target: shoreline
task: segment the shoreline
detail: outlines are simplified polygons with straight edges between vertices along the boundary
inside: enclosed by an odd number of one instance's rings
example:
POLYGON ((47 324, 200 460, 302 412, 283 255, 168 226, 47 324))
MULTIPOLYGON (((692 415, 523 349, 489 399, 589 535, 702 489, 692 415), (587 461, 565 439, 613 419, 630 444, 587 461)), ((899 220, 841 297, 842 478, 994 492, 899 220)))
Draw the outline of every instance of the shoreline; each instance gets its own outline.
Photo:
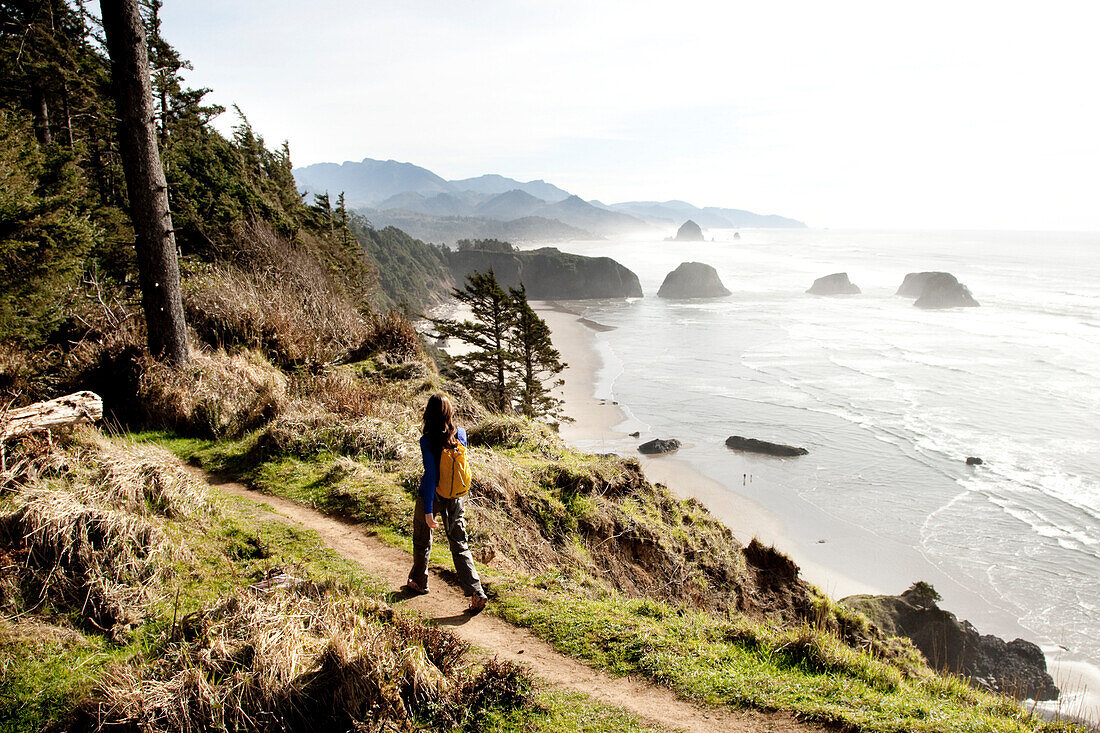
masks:
MULTIPOLYGON (((731 529, 737 539, 745 545, 754 537, 788 555, 799 567, 801 575, 833 600, 856 594, 891 594, 899 591, 875 587, 846 575, 843 571, 808 560, 798 543, 793 540, 783 517, 704 474, 676 455, 646 456, 636 452, 637 445, 655 436, 646 433, 648 427, 614 399, 613 382, 600 373, 605 367, 598 335, 615 328, 582 317, 581 306, 568 301, 535 301, 530 304, 551 329, 553 342, 567 366, 562 375, 566 383, 557 395, 564 400, 566 414, 575 421, 561 424, 559 432, 564 440, 578 449, 599 453, 613 453, 638 459, 648 480, 665 484, 679 499, 695 498, 731 529), (636 430, 642 433, 638 438, 629 435, 636 430)), ((1058 649, 1043 645, 1049 671, 1064 696, 1060 701, 1026 704, 1048 715, 1069 714, 1100 721, 1100 668, 1089 662, 1060 655, 1058 649)), ((854 567, 860 558, 849 553, 844 557, 854 567)), ((966 609, 950 609, 963 619, 966 609)))
POLYGON ((627 407, 617 403, 610 385, 601 384, 600 373, 605 366, 598 342, 598 334, 614 329, 586 318, 568 301, 532 301, 531 306, 550 328, 554 345, 567 365, 562 374, 566 385, 557 395, 564 400, 565 413, 574 420, 562 424, 558 432, 567 443, 582 450, 598 453, 613 453, 638 459, 648 480, 666 485, 679 499, 696 499, 730 529, 738 540, 746 545, 754 538, 785 553, 799 566, 802 576, 833 599, 857 594, 889 592, 852 578, 841 571, 809 560, 788 533, 784 519, 776 513, 702 473, 689 463, 675 455, 647 456, 636 452, 637 445, 654 436, 646 435, 648 426, 633 417, 627 407), (642 432, 641 438, 630 437, 633 431, 642 432))

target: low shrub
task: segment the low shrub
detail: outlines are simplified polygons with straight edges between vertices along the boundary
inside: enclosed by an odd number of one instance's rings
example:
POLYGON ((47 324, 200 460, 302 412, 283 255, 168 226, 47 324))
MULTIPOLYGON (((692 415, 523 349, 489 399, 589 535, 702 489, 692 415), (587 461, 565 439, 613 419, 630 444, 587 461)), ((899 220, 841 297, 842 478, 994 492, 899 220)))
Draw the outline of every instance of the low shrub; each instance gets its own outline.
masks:
POLYGON ((477 675, 468 677, 464 657, 468 646, 448 632, 396 617, 380 604, 336 592, 314 597, 283 589, 265 595, 237 594, 183 619, 177 639, 168 643, 160 660, 147 667, 131 664, 120 667, 96 688, 69 722, 70 730, 100 730, 118 725, 149 731, 212 730, 405 730, 427 726, 448 729, 467 720, 476 720, 485 708, 530 705, 531 677, 514 665, 490 663, 477 675))
POLYGON ((222 352, 194 354, 192 360, 178 367, 147 359, 143 360, 136 398, 140 404, 146 426, 154 428, 167 428, 189 435, 218 438, 235 437, 265 424, 276 417, 286 399, 287 381, 283 374, 255 354, 245 353, 229 356, 222 352))
POLYGON ((546 425, 523 417, 511 415, 492 414, 486 416, 468 428, 468 439, 471 446, 479 446, 509 448, 523 447, 537 451, 545 457, 558 457, 562 455, 563 444, 560 438, 546 425))
POLYGON ((483 714, 490 710, 506 712, 530 707, 534 701, 532 679, 523 668, 513 663, 494 658, 484 666, 478 674, 467 682, 460 690, 457 696, 466 718, 466 728, 475 733, 483 730, 483 714))
POLYGON ((368 325, 364 339, 348 356, 348 361, 359 361, 376 354, 385 354, 391 359, 398 361, 408 361, 422 358, 423 354, 420 336, 406 317, 398 311, 392 309, 383 313, 373 313, 368 320, 368 325))
POLYGON ((74 614, 83 626, 115 638, 140 621, 158 586, 158 564, 171 553, 159 518, 197 515, 209 509, 204 488, 184 473, 171 457, 154 448, 114 445, 91 431, 54 444, 52 452, 36 454, 19 482, 9 488, 13 494, 6 512, 0 516, 0 550, 18 560, 6 566, 5 603, 11 608, 55 609, 74 614))
POLYGON ((337 416, 308 402, 296 401, 279 414, 256 438, 254 459, 259 460, 281 456, 311 457, 324 453, 386 461, 400 460, 408 455, 408 440, 398 433, 392 422, 384 418, 367 417, 351 420, 337 416))
POLYGON ((136 422, 142 419, 142 410, 137 398, 140 380, 148 358, 144 323, 139 319, 130 319, 119 327, 100 336, 85 338, 78 342, 66 353, 58 371, 58 391, 64 393, 86 390, 94 392, 103 399, 105 413, 123 422, 136 422))

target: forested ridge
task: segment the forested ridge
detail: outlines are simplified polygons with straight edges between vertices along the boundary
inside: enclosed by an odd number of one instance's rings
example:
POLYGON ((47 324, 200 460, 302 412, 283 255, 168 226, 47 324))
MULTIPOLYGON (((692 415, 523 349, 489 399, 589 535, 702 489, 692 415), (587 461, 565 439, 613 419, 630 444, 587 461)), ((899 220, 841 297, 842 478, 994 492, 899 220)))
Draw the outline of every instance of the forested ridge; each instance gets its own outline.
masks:
MULTIPOLYGON (((0 338, 6 346, 66 352, 83 339, 102 336, 103 320, 128 319, 136 302, 134 235, 120 159, 110 75, 101 26, 85 6, 57 1, 18 0, 0 5, 0 178, 4 181, 0 213, 0 338)), ((187 296, 202 296, 203 284, 229 275, 260 281, 275 271, 295 276, 300 292, 321 284, 349 307, 368 315, 376 308, 403 303, 415 308, 433 299, 432 284, 446 277, 431 249, 396 230, 374 231, 364 219, 349 216, 336 191, 308 205, 295 187, 289 145, 269 146, 239 109, 231 137, 222 136, 210 123, 226 110, 203 101, 209 90, 188 88, 183 77, 189 65, 162 35, 159 0, 144 1, 156 127, 187 296), (387 270, 387 288, 379 287, 379 268, 387 270), (311 260, 306 272, 288 260, 311 260)))

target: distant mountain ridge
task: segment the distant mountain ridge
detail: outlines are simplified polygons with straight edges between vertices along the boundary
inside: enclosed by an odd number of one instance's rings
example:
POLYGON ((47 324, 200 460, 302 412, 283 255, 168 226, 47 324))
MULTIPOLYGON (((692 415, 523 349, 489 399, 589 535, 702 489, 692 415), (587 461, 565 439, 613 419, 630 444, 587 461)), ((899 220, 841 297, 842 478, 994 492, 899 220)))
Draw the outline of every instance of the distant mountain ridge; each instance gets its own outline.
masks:
POLYGON ((541 200, 552 203, 570 197, 570 193, 540 179, 523 183, 497 174, 487 174, 479 177, 450 181, 452 185, 464 190, 487 194, 499 194, 517 190, 521 191, 541 200))
POLYGON ((598 201, 589 202, 543 180, 522 181, 495 174, 449 181, 423 167, 397 161, 366 158, 359 162, 321 163, 297 168, 292 172, 299 186, 307 193, 344 193, 347 207, 361 211, 374 219, 400 220, 410 227, 409 233, 436 241, 452 241, 469 235, 470 230, 524 231, 530 240, 571 238, 578 235, 595 237, 680 224, 690 218, 707 228, 772 227, 805 227, 802 222, 785 217, 718 207, 700 208, 684 201, 648 202, 627 202, 608 205, 598 201), (523 221, 511 227, 498 224, 523 221))
POLYGON ((311 193, 344 192, 347 205, 352 207, 375 204, 402 193, 448 193, 455 190, 448 181, 426 169, 409 163, 401 163, 393 160, 383 161, 366 158, 362 162, 321 163, 294 169, 293 174, 299 186, 311 193))

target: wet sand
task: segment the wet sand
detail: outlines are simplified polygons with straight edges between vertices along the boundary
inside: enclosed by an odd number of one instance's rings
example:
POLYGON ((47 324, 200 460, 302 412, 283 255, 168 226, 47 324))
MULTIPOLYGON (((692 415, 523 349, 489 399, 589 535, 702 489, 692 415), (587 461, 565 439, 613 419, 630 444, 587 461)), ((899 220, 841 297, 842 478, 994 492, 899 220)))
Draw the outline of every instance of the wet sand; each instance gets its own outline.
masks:
MULTIPOLYGON (((597 337, 611 328, 579 316, 581 306, 565 301, 538 301, 531 304, 551 328, 553 342, 568 365, 563 374, 565 385, 559 396, 565 400, 565 413, 575 420, 560 427, 560 434, 569 443, 590 452, 610 452, 638 458, 649 480, 667 485, 678 497, 697 499, 728 526, 740 542, 747 544, 754 537, 789 555, 800 567, 803 576, 833 599, 860 593, 897 593, 904 589, 905 578, 898 580, 899 588, 877 588, 848 576, 841 570, 807 560, 806 553, 785 532, 785 518, 736 492, 736 483, 727 486, 700 473, 691 464, 672 455, 646 456, 637 452, 637 446, 650 436, 631 438, 630 433, 645 427, 630 415, 628 406, 615 404, 609 378, 600 374, 604 366, 597 337)), ((1064 696, 1061 701, 1040 704, 1035 708, 1049 716, 1065 715, 1100 721, 1100 673, 1093 665, 1058 658, 1060 650, 1046 648, 1051 673, 1064 696)), ((862 552, 889 551, 889 546, 854 548, 844 556, 849 567, 859 567, 862 552)), ((952 608, 963 619, 976 609, 952 608)))
POLYGON ((860 593, 880 592, 833 569, 809 561, 785 533, 783 518, 725 485, 702 474, 686 461, 677 459, 675 455, 647 456, 637 453, 637 446, 646 439, 630 437, 630 433, 639 429, 626 406, 618 405, 600 373, 604 365, 597 340, 599 333, 609 330, 609 326, 580 317, 578 308, 567 301, 538 301, 530 303, 551 329, 553 343, 568 366, 563 373, 565 385, 559 395, 565 402, 565 413, 575 421, 561 425, 560 434, 570 444, 587 451, 637 457, 649 480, 667 485, 680 498, 695 498, 729 527, 740 542, 747 544, 753 537, 786 553, 800 566, 803 576, 834 598, 860 593))

